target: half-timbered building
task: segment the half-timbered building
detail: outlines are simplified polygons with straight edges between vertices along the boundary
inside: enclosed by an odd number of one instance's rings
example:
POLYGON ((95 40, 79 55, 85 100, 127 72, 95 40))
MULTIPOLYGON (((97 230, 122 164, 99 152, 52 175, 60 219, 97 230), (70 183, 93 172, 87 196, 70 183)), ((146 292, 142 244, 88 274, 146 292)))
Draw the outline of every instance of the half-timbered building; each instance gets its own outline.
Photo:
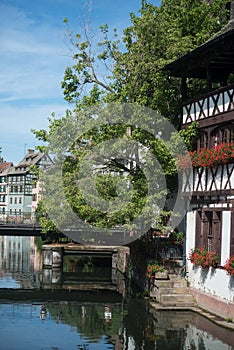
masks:
MULTIPOLYGON (((183 99, 182 128, 186 128, 193 122, 197 122, 199 134, 195 152, 197 156, 196 161, 193 162, 192 173, 184 169, 183 197, 188 200, 189 208, 186 217, 186 238, 187 270, 189 282, 194 295, 199 305, 215 313, 225 317, 234 317, 234 276, 228 275, 223 267, 228 259, 234 255, 234 115, 234 20, 232 15, 229 22, 219 33, 204 44, 169 64, 167 68, 172 76, 181 78, 181 87, 183 99), (210 252, 215 250, 220 257, 219 267, 206 269, 198 268, 191 263, 189 256, 191 250, 200 247, 205 247, 210 252), (188 92, 187 83, 189 79, 195 79, 206 82, 206 93, 192 99, 188 99, 188 92)), ((230 14, 233 14, 234 7, 232 2, 230 14)))

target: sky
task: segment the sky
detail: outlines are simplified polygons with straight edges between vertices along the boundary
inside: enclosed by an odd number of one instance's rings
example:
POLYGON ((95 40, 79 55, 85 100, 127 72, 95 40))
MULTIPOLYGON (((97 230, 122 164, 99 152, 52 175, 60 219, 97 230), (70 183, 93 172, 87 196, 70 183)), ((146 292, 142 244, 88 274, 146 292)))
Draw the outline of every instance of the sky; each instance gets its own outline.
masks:
MULTIPOLYGON (((72 65, 71 47, 67 35, 67 28, 63 21, 65 17, 69 19, 69 27, 75 33, 81 33, 81 22, 89 15, 91 31, 97 34, 99 26, 107 23, 111 28, 117 28, 119 33, 130 24, 130 12, 137 14, 141 6, 141 0, 59 0, 0 0, 0 62, 1 66, 0 73, 0 146, 2 150, 1 155, 5 161, 10 161, 15 164, 19 163, 28 149, 33 149, 40 143, 34 136, 30 129, 48 129, 48 119, 54 111, 57 118, 63 116, 67 108, 73 109, 64 101, 61 85, 65 68, 72 65)), ((153 0, 153 4, 158 5, 159 1, 153 0)))

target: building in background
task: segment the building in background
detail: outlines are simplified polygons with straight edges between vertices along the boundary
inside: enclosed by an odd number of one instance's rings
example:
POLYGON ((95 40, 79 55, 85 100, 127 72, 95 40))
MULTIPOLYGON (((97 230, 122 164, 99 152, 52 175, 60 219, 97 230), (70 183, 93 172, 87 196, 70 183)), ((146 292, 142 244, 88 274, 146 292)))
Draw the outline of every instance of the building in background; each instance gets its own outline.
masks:
POLYGON ((8 192, 8 176, 9 172, 13 169, 13 163, 3 161, 3 158, 0 158, 0 215, 5 215, 6 212, 7 214, 8 192))
POLYGON ((25 220, 26 216, 31 220, 32 209, 34 209, 38 202, 39 191, 38 182, 33 171, 34 167, 44 170, 48 169, 52 164, 52 160, 48 155, 39 152, 37 153, 33 150, 29 149, 27 153, 18 165, 14 166, 9 162, 0 162, 0 214, 6 216, 7 214, 7 220, 12 221, 19 221, 25 220), (38 189, 33 194, 33 187, 38 189))

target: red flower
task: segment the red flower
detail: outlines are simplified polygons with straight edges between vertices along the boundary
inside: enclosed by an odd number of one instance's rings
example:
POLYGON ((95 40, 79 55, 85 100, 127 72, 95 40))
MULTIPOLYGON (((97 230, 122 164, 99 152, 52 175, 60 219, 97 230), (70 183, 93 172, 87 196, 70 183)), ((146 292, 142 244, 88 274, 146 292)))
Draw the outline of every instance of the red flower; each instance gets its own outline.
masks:
POLYGON ((205 268, 213 267, 217 267, 219 263, 220 259, 220 257, 215 253, 217 252, 210 252, 204 247, 198 247, 191 251, 189 257, 190 260, 195 266, 205 268))
POLYGON ((234 256, 232 256, 228 259, 227 260, 225 266, 224 264, 224 269, 225 269, 228 275, 234 276, 234 256))
POLYGON ((223 143, 213 147, 213 148, 209 149, 201 148, 199 152, 195 151, 191 152, 191 151, 186 155, 181 156, 180 154, 178 157, 178 163, 179 167, 181 170, 185 170, 187 168, 192 164, 193 167, 205 167, 209 168, 211 166, 221 164, 225 164, 234 157, 234 142, 230 143, 223 143))

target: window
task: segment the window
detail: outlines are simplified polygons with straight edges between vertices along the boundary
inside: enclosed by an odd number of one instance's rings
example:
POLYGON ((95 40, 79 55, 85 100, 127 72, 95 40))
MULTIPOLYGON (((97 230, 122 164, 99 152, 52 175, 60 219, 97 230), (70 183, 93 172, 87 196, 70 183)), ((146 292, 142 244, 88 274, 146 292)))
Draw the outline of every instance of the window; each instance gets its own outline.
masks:
POLYGON ((221 143, 221 130, 217 128, 217 129, 214 130, 212 134, 212 142, 211 146, 216 146, 221 143))
POLYGON ((36 201, 37 199, 37 194, 32 194, 32 201, 36 201))
POLYGON ((205 148, 209 147, 208 146, 208 138, 207 133, 203 132, 202 131, 199 138, 198 149, 205 148))
POLYGON ((6 197, 4 196, 6 195, 0 195, 0 202, 5 202, 6 197))
POLYGON ((18 191, 18 186, 14 186, 15 192, 16 194, 18 191))
POLYGON ((1 176, 0 179, 0 183, 2 183, 6 182, 5 176, 1 176))
POLYGON ((19 204, 22 204, 22 197, 19 197, 19 204))
POLYGON ((17 204, 17 197, 15 197, 14 203, 17 204))
POLYGON ((234 128, 229 126, 225 126, 224 128, 216 128, 212 133, 212 142, 211 146, 215 146, 221 143, 229 143, 234 142, 234 128))
POLYGON ((234 142, 234 129, 233 129, 231 130, 230 131, 230 142, 234 142))
POLYGON ((216 251, 217 254, 221 255, 221 243, 222 229, 221 224, 222 212, 213 210, 214 211, 208 211, 202 210, 204 211, 197 211, 196 226, 196 233, 195 246, 199 247, 205 246, 208 251, 216 251))
POLYGON ((229 143, 229 138, 230 130, 224 129, 222 133, 222 143, 229 143))
POLYGON ((11 196, 10 198, 10 204, 14 203, 13 202, 13 198, 11 196))

